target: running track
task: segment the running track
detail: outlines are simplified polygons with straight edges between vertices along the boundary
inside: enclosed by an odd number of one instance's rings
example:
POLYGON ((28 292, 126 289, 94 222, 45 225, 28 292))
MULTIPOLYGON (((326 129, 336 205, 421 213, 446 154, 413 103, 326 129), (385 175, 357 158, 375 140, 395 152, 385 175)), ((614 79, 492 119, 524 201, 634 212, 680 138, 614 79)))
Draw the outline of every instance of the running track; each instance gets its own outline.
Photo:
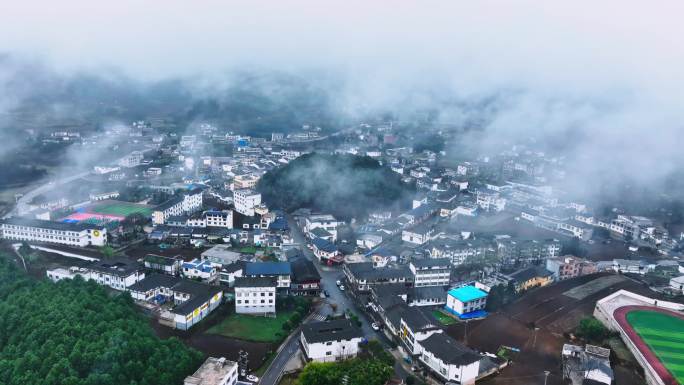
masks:
POLYGON ((684 315, 670 310, 648 306, 629 305, 618 308, 614 311, 613 316, 620 326, 625 332, 629 338, 635 345, 649 364, 666 385, 680 385, 674 377, 658 358, 634 329, 626 320, 627 313, 636 310, 644 310, 653 311, 670 315, 684 320, 684 315))

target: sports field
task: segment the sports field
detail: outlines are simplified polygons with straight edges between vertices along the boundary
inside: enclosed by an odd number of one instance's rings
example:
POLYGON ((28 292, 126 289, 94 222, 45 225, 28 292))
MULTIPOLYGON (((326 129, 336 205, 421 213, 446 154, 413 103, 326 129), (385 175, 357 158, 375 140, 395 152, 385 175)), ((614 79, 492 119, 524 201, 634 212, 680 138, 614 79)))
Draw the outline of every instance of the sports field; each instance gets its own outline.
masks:
POLYGON ((636 332, 674 377, 678 383, 684 384, 684 318, 680 318, 666 313, 646 310, 634 310, 626 313, 626 320, 636 332))
POLYGON ((87 211, 92 213, 125 217, 137 213, 139 213, 145 216, 150 216, 152 213, 152 209, 144 205, 120 201, 113 201, 109 200, 96 203, 90 206, 87 211))

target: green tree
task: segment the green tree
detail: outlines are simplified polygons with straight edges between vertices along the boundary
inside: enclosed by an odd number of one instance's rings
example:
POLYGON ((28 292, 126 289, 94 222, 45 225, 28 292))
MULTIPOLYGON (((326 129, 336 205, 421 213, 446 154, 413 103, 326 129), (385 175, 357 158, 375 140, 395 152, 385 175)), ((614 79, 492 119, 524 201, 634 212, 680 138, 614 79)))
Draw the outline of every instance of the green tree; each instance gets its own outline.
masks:
POLYGON ((581 320, 577 329, 577 334, 582 337, 590 341, 599 342, 603 341, 609 334, 609 330, 599 321, 593 317, 589 317, 581 320))

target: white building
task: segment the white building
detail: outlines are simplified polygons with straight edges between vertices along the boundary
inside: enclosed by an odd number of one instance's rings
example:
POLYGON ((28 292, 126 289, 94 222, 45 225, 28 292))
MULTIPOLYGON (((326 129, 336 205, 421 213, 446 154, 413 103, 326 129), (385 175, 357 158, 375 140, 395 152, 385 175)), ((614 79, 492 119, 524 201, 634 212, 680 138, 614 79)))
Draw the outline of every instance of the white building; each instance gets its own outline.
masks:
POLYGON ((353 325, 352 321, 347 319, 340 319, 336 320, 308 323, 302 326, 300 341, 308 361, 326 362, 337 361, 355 357, 358 353, 360 344, 364 338, 361 330, 353 325))
POLYGON ((443 331, 440 323, 430 313, 417 308, 413 307, 406 310, 401 314, 400 327, 400 338, 403 343, 404 349, 411 355, 415 356, 422 354, 422 345, 419 343, 436 333, 443 337, 443 331))
POLYGON ((68 269, 58 268, 46 271, 46 274, 49 279, 55 282, 65 279, 72 279, 79 276, 86 280, 92 280, 103 286, 107 286, 116 290, 124 291, 129 287, 141 280, 145 279, 145 273, 142 267, 136 263, 132 263, 123 259, 113 259, 94 262, 86 267, 72 267, 68 269))
POLYGON ((130 168, 138 166, 141 164, 144 157, 142 152, 138 151, 134 151, 129 154, 125 156, 118 161, 118 165, 123 167, 130 168))
POLYGON ((241 189, 234 191, 233 199, 236 211, 244 215, 249 216, 255 216, 255 208, 261 204, 261 194, 249 189, 241 189))
POLYGON ((684 276, 680 276, 678 277, 672 278, 669 283, 671 289, 676 293, 680 294, 684 294, 684 276))
POLYGON ((488 293, 478 287, 468 285, 449 290, 447 294, 447 298, 446 309, 452 313, 460 317, 467 317, 475 312, 482 311, 486 306, 486 302, 488 293))
POLYGON ((432 258, 428 259, 411 260, 409 267, 414 277, 414 287, 435 286, 446 286, 450 284, 451 266, 451 260, 448 258, 432 258))
POLYGON ((52 243, 81 247, 92 246, 103 246, 107 244, 107 231, 105 227, 82 223, 68 223, 18 217, 13 217, 3 220, 0 226, 0 236, 4 239, 20 241, 52 243))
POLYGON ((235 278, 234 289, 235 287, 235 309, 237 314, 249 314, 262 315, 275 314, 276 310, 276 283, 275 279, 266 277, 262 278, 244 277, 235 278))
POLYGON ((226 360, 225 358, 219 358, 209 357, 194 374, 185 378, 183 385, 235 385, 238 380, 238 366, 236 362, 226 360))
POLYGON ((152 217, 154 225, 165 224, 169 217, 175 216, 179 216, 195 212, 202 208, 203 200, 203 194, 201 190, 195 189, 178 196, 172 198, 166 202, 158 206, 153 213, 152 217))
POLYGON ((442 334, 434 334, 419 342, 422 347, 422 353, 419 358, 429 369, 444 381, 464 385, 474 384, 479 372, 479 366, 481 358, 479 354, 463 345, 449 336, 442 334))
POLYGON ((414 244, 421 245, 425 244, 431 240, 434 233, 434 229, 430 226, 426 224, 421 224, 410 229, 402 230, 402 241, 414 244))
POLYGON ((333 237, 333 239, 337 239, 337 227, 345 223, 337 220, 334 216, 327 214, 315 214, 309 216, 305 218, 305 222, 304 231, 311 239, 315 238, 312 232, 315 228, 321 228, 325 230, 330 233, 333 237))
POLYGON ((158 304, 171 303, 172 307, 168 310, 163 310, 160 315, 160 323, 170 327, 182 330, 187 330, 198 323, 220 305, 223 297, 223 292, 220 287, 162 274, 153 274, 127 288, 134 300, 158 304))

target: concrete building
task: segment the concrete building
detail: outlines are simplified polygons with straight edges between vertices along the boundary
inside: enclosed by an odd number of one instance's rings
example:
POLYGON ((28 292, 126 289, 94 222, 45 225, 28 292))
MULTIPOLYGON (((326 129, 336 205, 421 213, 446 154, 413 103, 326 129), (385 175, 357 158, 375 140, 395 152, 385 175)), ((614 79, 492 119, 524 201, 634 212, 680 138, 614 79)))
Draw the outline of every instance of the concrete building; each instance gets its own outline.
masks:
POLYGON ((441 324, 434 317, 431 313, 415 307, 411 307, 403 311, 401 314, 399 330, 399 337, 403 344, 402 346, 409 355, 416 356, 422 354, 422 348, 421 341, 438 332, 443 338, 443 330, 441 324))
POLYGON ((179 275, 181 269, 182 259, 180 256, 172 257, 168 257, 152 254, 148 254, 143 258, 143 262, 146 269, 165 274, 175 276, 179 275))
POLYGON ((419 361, 425 365, 435 374, 445 382, 464 385, 474 384, 479 372, 480 361, 482 357, 477 353, 463 345, 449 336, 442 334, 433 334, 418 343, 422 346, 419 361))
POLYGON ((145 273, 143 268, 139 264, 122 259, 112 259, 106 260, 96 261, 85 267, 72 267, 68 269, 59 268, 45 271, 49 279, 55 282, 65 279, 72 279, 79 276, 86 280, 92 280, 103 286, 107 286, 115 290, 124 291, 129 287, 141 280, 145 279, 145 273))
POLYGON ((205 282, 210 283, 216 282, 218 278, 218 266, 207 260, 194 259, 188 262, 183 262, 181 266, 181 272, 183 276, 192 279, 200 279, 205 282))
POLYGON ((16 217, 12 217, 2 221, 0 225, 0 236, 4 239, 12 241, 22 241, 60 244, 79 247, 94 246, 103 246, 107 244, 107 231, 105 227, 93 225, 85 223, 71 223, 16 217))
POLYGON ((226 360, 225 358, 220 358, 208 357, 204 363, 197 370, 194 374, 185 378, 183 385, 236 385, 238 380, 238 366, 236 362, 226 360))
POLYGON ((339 319, 337 320, 307 323, 303 325, 300 337, 300 341, 307 360, 321 362, 333 362, 355 357, 358 353, 360 344, 364 338, 362 331, 357 327, 353 325, 351 320, 345 319, 339 319))
POLYGON ((433 286, 446 286, 450 284, 451 268, 451 260, 448 258, 430 258, 426 259, 415 259, 410 262, 409 268, 413 276, 414 287, 433 286))
POLYGON ((234 205, 236 211, 246 216, 250 216, 250 217, 255 215, 255 208, 261 204, 261 194, 249 189, 240 189, 234 191, 233 196, 234 205))
POLYGON ((132 298, 139 301, 159 304, 172 303, 173 307, 169 311, 164 310, 160 315, 160 323, 170 327, 182 330, 187 330, 198 323, 219 306, 223 297, 223 292, 220 287, 162 274, 152 274, 128 288, 132 298))
POLYGON ((564 256, 566 257, 551 258, 546 260, 546 269, 552 273, 552 276, 555 281, 559 281, 577 277, 597 272, 597 268, 595 263, 584 259, 572 256, 564 256))
POLYGON ((203 203, 203 192, 199 189, 195 189, 172 198, 155 208, 152 215, 153 223, 156 225, 165 224, 169 217, 185 215, 199 211, 202 207, 203 203))
POLYGON ((234 287, 235 289, 235 309, 237 314, 271 315, 276 313, 276 280, 270 277, 257 278, 251 277, 240 277, 235 279, 234 287))
POLYGON ((486 304, 488 293, 481 289, 474 286, 467 285, 457 288, 448 291, 447 296, 446 310, 456 315, 460 318, 466 319, 485 315, 484 311, 486 304))
POLYGON ((669 285, 673 292, 677 294, 684 294, 684 274, 683 276, 675 277, 670 280, 669 285))
POLYGON ((289 289, 291 284, 291 278, 292 274, 291 265, 289 262, 248 262, 245 267, 244 274, 245 277, 269 277, 274 278, 278 289, 289 289))

